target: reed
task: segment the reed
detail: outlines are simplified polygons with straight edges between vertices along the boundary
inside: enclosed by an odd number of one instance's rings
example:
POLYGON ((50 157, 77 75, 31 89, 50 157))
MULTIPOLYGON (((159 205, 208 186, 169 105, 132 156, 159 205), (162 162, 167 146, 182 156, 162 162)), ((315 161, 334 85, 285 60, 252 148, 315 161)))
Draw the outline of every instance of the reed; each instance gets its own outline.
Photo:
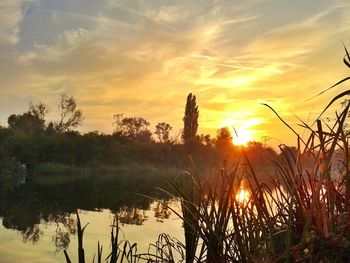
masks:
MULTIPOLYGON (((157 242, 151 246, 147 253, 137 253, 137 245, 118 241, 118 220, 116 220, 111 233, 112 250, 107 258, 112 262, 137 262, 141 260, 148 262, 205 262, 209 263, 242 262, 350 262, 350 195, 349 132, 346 122, 349 116, 350 100, 345 99, 343 106, 336 114, 333 123, 323 122, 321 117, 332 105, 350 94, 350 90, 346 90, 333 98, 313 124, 309 125, 302 121, 300 125, 308 132, 309 136, 305 140, 271 107, 267 105, 286 126, 295 134, 297 142, 296 152, 281 143, 279 147, 281 153, 278 158, 271 160, 274 167, 274 173, 267 182, 260 180, 243 147, 237 162, 230 167, 226 163, 217 174, 204 178, 189 172, 181 173, 173 180, 167 180, 181 204, 182 213, 177 215, 183 220, 184 227, 185 245, 165 234, 161 234, 157 242), (243 183, 250 196, 243 200, 236 198, 240 193, 243 183)), ((344 64, 350 69, 350 55, 345 47, 344 64)), ((330 89, 350 80, 349 76, 334 84, 330 89)), ((101 262, 103 248, 98 245, 98 262, 101 262)), ((79 240, 84 236, 78 216, 78 234, 81 233, 79 240)), ((82 241, 78 253, 83 256, 82 241)), ((66 253, 67 263, 69 258, 66 253)))
MULTIPOLYGON (((230 171, 224 166, 219 175, 210 177, 206 180, 199 180, 197 176, 187 175, 192 189, 185 191, 181 185, 172 184, 177 194, 181 199, 184 223, 189 222, 191 227, 203 242, 201 250, 192 248, 193 244, 186 241, 186 248, 190 244, 190 251, 205 251, 195 260, 202 262, 293 262, 297 261, 324 262, 346 262, 350 260, 350 219, 350 206, 349 133, 345 124, 349 115, 350 101, 346 99, 341 109, 336 113, 334 123, 323 122, 321 117, 334 103, 350 95, 350 89, 334 97, 321 113, 312 127, 301 121, 301 126, 309 132, 309 137, 305 140, 271 107, 267 105, 286 126, 295 134, 298 145, 295 152, 285 145, 280 145, 281 157, 272 161, 276 171, 268 181, 261 181, 255 172, 243 147, 241 149, 241 158, 230 171), (246 190, 250 191, 250 200, 242 203, 235 198, 244 179, 247 185, 246 190), (194 202, 188 194, 195 192, 198 197, 194 202), (238 170, 243 162, 246 168, 242 171, 238 170), (334 166, 336 160, 340 166, 337 171, 334 166)), ((350 56, 345 47, 344 64, 350 68, 350 56)), ((337 82, 332 88, 350 79, 347 77, 337 82)), ((193 258, 186 262, 193 262, 193 258)))

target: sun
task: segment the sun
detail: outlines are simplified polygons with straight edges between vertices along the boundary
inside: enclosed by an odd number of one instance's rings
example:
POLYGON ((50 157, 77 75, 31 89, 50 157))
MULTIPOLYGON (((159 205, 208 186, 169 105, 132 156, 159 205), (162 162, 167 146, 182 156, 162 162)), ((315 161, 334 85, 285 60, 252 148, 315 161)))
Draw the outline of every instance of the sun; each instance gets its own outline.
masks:
POLYGON ((235 197, 235 198, 238 202, 244 204, 242 203, 247 203, 249 201, 250 197, 250 192, 242 188, 240 188, 237 193, 235 197))
POLYGON ((243 127, 240 127, 233 132, 233 138, 232 140, 233 144, 240 146, 245 145, 249 144, 247 143, 254 140, 254 131, 250 130, 249 129, 242 126, 243 127))
POLYGON ((259 125, 262 121, 262 120, 258 118, 248 118, 250 117, 245 118, 245 117, 236 118, 232 117, 234 118, 229 118, 223 119, 220 123, 222 128, 223 127, 227 127, 231 131, 232 139, 232 143, 235 145, 240 146, 244 146, 248 144, 248 142, 257 140, 256 139, 257 133, 259 133, 255 126, 259 125))

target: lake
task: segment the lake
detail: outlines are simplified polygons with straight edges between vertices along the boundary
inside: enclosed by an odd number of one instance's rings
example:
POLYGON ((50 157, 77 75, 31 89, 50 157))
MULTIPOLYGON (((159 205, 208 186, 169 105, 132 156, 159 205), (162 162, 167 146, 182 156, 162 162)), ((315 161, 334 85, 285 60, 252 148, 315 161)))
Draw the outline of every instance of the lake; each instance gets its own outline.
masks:
POLYGON ((182 222, 170 208, 180 211, 180 205, 176 200, 167 198, 158 193, 153 192, 154 187, 142 185, 127 185, 118 178, 111 178, 100 180, 87 179, 56 184, 47 183, 28 183, 15 190, 1 195, 0 214, 0 262, 12 263, 16 262, 65 262, 63 250, 66 249, 73 262, 77 262, 76 209, 79 213, 82 225, 89 223, 84 234, 84 247, 87 262, 92 262, 93 255, 97 250, 97 241, 103 245, 104 257, 107 257, 110 247, 110 234, 114 216, 117 212, 121 228, 121 237, 138 244, 138 252, 147 252, 150 243, 156 243, 159 234, 165 233, 183 242, 183 235, 182 222), (148 198, 151 194, 158 199, 148 198))

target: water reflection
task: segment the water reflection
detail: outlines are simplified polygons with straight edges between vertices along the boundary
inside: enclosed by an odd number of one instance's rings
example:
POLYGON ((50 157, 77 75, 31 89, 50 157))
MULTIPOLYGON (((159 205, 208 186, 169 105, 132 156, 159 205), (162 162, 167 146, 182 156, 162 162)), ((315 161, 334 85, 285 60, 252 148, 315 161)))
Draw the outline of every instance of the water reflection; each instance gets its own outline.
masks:
POLYGON ((171 213, 170 209, 169 208, 169 200, 162 200, 164 201, 159 201, 154 209, 154 217, 158 219, 156 220, 159 222, 164 222, 164 219, 168 219, 171 213))
POLYGON ((43 234, 43 231, 40 229, 38 225, 35 225, 31 228, 28 227, 25 231, 22 232, 24 242, 29 242, 27 241, 34 243, 32 244, 36 244, 39 240, 40 236, 44 235, 43 234))
MULTIPOLYGON (((23 185, 10 193, 0 194, 0 217, 3 218, 2 222, 3 226, 7 229, 17 230, 22 236, 24 242, 35 244, 39 242, 45 230, 45 225, 51 224, 55 225, 56 230, 52 237, 52 241, 57 251, 65 249, 69 246, 71 239, 76 233, 76 218, 74 212, 78 209, 82 209, 88 211, 101 211, 108 208, 113 214, 117 213, 120 221, 123 224, 142 225, 148 218, 145 214, 145 210, 149 209, 152 199, 143 197, 146 195, 152 195, 162 199, 166 197, 153 192, 153 187, 149 184, 138 184, 144 186, 136 188, 132 184, 124 182, 119 178, 112 178, 99 180, 88 178, 88 179, 58 184, 45 184, 31 183, 23 185), (142 194, 135 194, 135 191, 142 194)), ((159 202, 154 209, 154 216, 160 221, 169 218, 170 211, 167 210, 165 202, 159 202)))
POLYGON ((136 208, 130 208, 125 206, 119 209, 118 216, 119 222, 122 224, 128 224, 141 225, 146 221, 147 217, 144 210, 136 208))
POLYGON ((71 235, 75 235, 77 231, 76 225, 76 221, 75 217, 71 214, 65 214, 61 215, 58 215, 49 217, 48 220, 52 222, 55 222, 56 225, 55 236, 53 236, 53 242, 56 248, 56 252, 58 252, 62 250, 67 249, 70 243, 70 237, 71 235))

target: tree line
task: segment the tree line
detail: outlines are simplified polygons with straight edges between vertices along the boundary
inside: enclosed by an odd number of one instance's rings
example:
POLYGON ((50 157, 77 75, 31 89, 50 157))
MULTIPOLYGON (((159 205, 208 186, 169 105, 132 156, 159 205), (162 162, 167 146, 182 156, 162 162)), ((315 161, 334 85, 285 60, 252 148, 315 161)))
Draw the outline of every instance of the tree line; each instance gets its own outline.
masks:
MULTIPOLYGON (((37 104, 29 103, 28 110, 21 114, 11 114, 8 118, 8 127, 0 127, 0 183, 16 181, 24 174, 29 179, 38 175, 45 175, 54 174, 60 171, 73 174, 81 168, 88 169, 93 173, 106 173, 116 171, 115 167, 121 167, 125 170, 132 170, 135 166, 153 169, 172 168, 176 170, 188 169, 190 165, 188 154, 190 153, 194 162, 201 168, 217 167, 223 159, 234 159, 239 148, 233 145, 231 133, 227 127, 219 129, 215 138, 211 138, 210 135, 198 135, 198 126, 199 110, 196 100, 196 96, 190 93, 187 97, 183 120, 183 129, 181 137, 181 142, 171 136, 172 126, 166 122, 156 123, 153 133, 150 129, 150 122, 141 117, 125 117, 118 119, 113 134, 105 134, 95 131, 80 134, 77 130, 84 120, 82 110, 78 107, 77 102, 73 96, 62 94, 57 107, 58 113, 58 119, 54 121, 47 121, 48 106, 41 102, 37 104)), ((259 151, 262 155, 275 154, 273 150, 265 147, 259 142, 251 142, 247 148, 254 159, 259 151)))
MULTIPOLYGON (((7 129, 11 131, 30 135, 47 133, 47 135, 58 134, 72 134, 81 135, 76 129, 82 125, 84 119, 82 110, 77 107, 77 103, 74 97, 62 93, 58 106, 59 116, 60 118, 56 121, 47 122, 46 118, 49 111, 46 104, 41 102, 34 104, 30 101, 28 110, 21 114, 11 114, 7 119, 8 127, 0 127, 2 130, 7 129)), ((173 128, 169 123, 165 122, 156 123, 154 133, 150 129, 150 122, 142 117, 124 117, 117 121, 113 136, 126 140, 132 141, 136 141, 167 143, 175 144, 179 142, 176 137, 171 137, 170 133, 173 128)), ((229 129, 225 127, 218 130, 216 138, 211 138, 210 134, 202 135, 197 135, 198 127, 199 110, 196 101, 196 96, 189 93, 187 97, 183 122, 184 124, 181 136, 181 142, 187 146, 193 146, 199 143, 214 146, 215 144, 220 145, 232 143, 232 137, 229 129)), ((99 134, 104 135, 96 130, 85 134, 86 135, 99 134)))

